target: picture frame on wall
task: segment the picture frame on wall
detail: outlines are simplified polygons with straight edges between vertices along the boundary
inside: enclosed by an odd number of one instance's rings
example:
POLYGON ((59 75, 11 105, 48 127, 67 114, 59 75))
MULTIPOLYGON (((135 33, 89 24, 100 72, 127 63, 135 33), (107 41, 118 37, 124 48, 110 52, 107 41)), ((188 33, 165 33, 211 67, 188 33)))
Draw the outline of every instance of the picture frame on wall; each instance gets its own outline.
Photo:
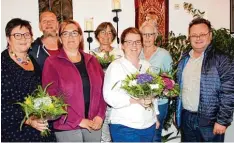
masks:
POLYGON ((153 20, 156 22, 159 34, 166 38, 168 37, 169 21, 168 23, 169 9, 168 11, 169 0, 135 0, 135 26, 138 28, 140 28, 144 21, 145 22, 147 20, 153 20))
POLYGON ((233 35, 234 33, 234 0, 230 0, 230 31, 233 35))

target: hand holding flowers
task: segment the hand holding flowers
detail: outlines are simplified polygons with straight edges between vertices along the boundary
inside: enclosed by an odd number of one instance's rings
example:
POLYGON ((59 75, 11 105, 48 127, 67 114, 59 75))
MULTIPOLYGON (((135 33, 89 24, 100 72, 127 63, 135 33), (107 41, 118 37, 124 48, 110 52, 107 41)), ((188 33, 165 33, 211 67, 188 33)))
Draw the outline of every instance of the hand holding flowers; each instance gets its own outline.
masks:
POLYGON ((42 132, 43 132, 43 131, 48 129, 48 122, 45 120, 40 119, 33 117, 35 116, 31 116, 26 120, 25 124, 29 125, 38 130, 42 132))
MULTIPOLYGON (((148 70, 146 73, 140 74, 138 73, 127 75, 127 77, 123 80, 120 88, 127 92, 132 98, 136 100, 137 101, 129 101, 135 103, 136 102, 146 108, 151 106, 152 104, 152 100, 156 97, 165 97, 167 98, 174 97, 179 95, 179 85, 174 82, 173 78, 170 74, 163 72, 165 73, 158 74, 152 73, 148 70)), ((112 89, 116 86, 114 85, 112 89)))
MULTIPOLYGON (((127 77, 123 80, 120 88, 124 89, 132 98, 136 100, 136 102, 146 108, 152 106, 152 100, 157 96, 163 91, 164 84, 160 76, 156 75, 158 74, 150 73, 148 70, 146 73, 142 74, 137 73, 133 74, 127 75, 127 77)), ((116 86, 114 84, 114 86, 112 89, 116 86)))
POLYGON ((20 128, 21 131, 24 123, 32 126, 40 131, 42 136, 47 136, 49 133, 48 125, 47 120, 54 120, 58 119, 61 115, 66 114, 67 114, 66 109, 68 105, 64 103, 62 97, 60 97, 50 96, 46 91, 47 87, 52 84, 50 83, 44 89, 40 86, 31 94, 33 95, 28 95, 23 103, 19 102, 15 104, 19 104, 22 108, 25 114, 25 116, 21 123, 20 128))

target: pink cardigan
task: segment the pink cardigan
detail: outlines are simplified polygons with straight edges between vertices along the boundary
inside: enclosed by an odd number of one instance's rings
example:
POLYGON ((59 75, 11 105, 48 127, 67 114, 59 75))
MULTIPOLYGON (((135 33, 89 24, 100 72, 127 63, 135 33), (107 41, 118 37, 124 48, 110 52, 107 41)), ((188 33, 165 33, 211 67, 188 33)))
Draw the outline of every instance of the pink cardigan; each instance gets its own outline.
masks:
MULTIPOLYGON (((58 55, 48 57, 45 62, 42 75, 42 83, 44 88, 48 83, 53 82, 52 86, 49 86, 48 91, 50 95, 58 95, 61 93, 64 95, 66 103, 69 104, 68 109, 68 116, 64 123, 65 116, 63 116, 58 120, 54 122, 54 128, 60 130, 69 130, 80 129, 79 125, 81 120, 85 118, 85 109, 83 93, 83 89, 81 77, 79 72, 76 67, 68 58, 63 49, 58 55)), ((88 119, 92 120, 95 116, 99 116, 104 120, 106 108, 106 104, 103 98, 102 88, 103 88, 104 73, 100 65, 95 57, 89 54, 87 54, 82 51, 79 51, 84 57, 86 67, 90 82, 90 105, 89 110, 88 119)))

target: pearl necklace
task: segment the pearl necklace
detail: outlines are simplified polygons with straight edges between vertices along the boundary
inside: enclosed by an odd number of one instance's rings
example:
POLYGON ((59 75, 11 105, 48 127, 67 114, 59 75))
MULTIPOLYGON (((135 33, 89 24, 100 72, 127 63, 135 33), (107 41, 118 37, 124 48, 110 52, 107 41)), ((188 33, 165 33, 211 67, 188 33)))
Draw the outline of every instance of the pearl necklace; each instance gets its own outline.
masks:
POLYGON ((18 63, 19 61, 19 63, 24 65, 28 65, 31 60, 30 59, 28 53, 26 56, 26 60, 24 60, 18 57, 13 51, 9 50, 11 55, 15 58, 18 63))

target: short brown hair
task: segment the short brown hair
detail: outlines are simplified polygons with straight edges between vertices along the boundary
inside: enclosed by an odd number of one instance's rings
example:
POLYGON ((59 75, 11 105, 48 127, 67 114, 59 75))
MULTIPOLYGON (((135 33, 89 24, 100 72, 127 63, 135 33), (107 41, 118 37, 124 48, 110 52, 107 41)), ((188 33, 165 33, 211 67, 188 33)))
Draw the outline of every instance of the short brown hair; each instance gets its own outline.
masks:
POLYGON ((207 26, 210 32, 212 29, 212 27, 210 21, 209 21, 206 19, 199 17, 198 17, 194 19, 190 22, 188 31, 189 31, 190 34, 190 30, 193 25, 202 24, 208 25, 207 26))
POLYGON ((121 44, 124 44, 125 40, 125 39, 127 35, 128 34, 132 33, 133 34, 139 34, 141 39, 141 42, 143 42, 143 38, 140 31, 138 31, 140 30, 134 27, 130 27, 126 29, 122 32, 121 37, 121 44))
MULTIPOLYGON (((82 30, 78 22, 77 22, 73 20, 67 20, 63 21, 60 25, 59 30, 59 36, 61 36, 61 34, 62 34, 64 30, 67 25, 72 24, 76 26, 77 28, 78 33, 81 35, 82 38, 83 36, 82 30)), ((79 45, 79 49, 82 49, 83 51, 84 47, 84 42, 83 37, 82 39, 82 40, 79 45)))
POLYGON ((18 26, 20 26, 20 28, 24 27, 28 29, 31 36, 33 36, 32 28, 29 21, 18 18, 14 18, 10 20, 7 24, 5 28, 5 31, 6 37, 10 37, 12 30, 18 26))
POLYGON ((113 23, 108 22, 104 22, 99 25, 98 26, 96 30, 95 31, 95 37, 98 41, 98 34, 101 33, 99 32, 104 30, 109 26, 111 30, 111 32, 113 36, 112 42, 113 42, 117 35, 117 33, 113 25, 111 24, 113 23))

